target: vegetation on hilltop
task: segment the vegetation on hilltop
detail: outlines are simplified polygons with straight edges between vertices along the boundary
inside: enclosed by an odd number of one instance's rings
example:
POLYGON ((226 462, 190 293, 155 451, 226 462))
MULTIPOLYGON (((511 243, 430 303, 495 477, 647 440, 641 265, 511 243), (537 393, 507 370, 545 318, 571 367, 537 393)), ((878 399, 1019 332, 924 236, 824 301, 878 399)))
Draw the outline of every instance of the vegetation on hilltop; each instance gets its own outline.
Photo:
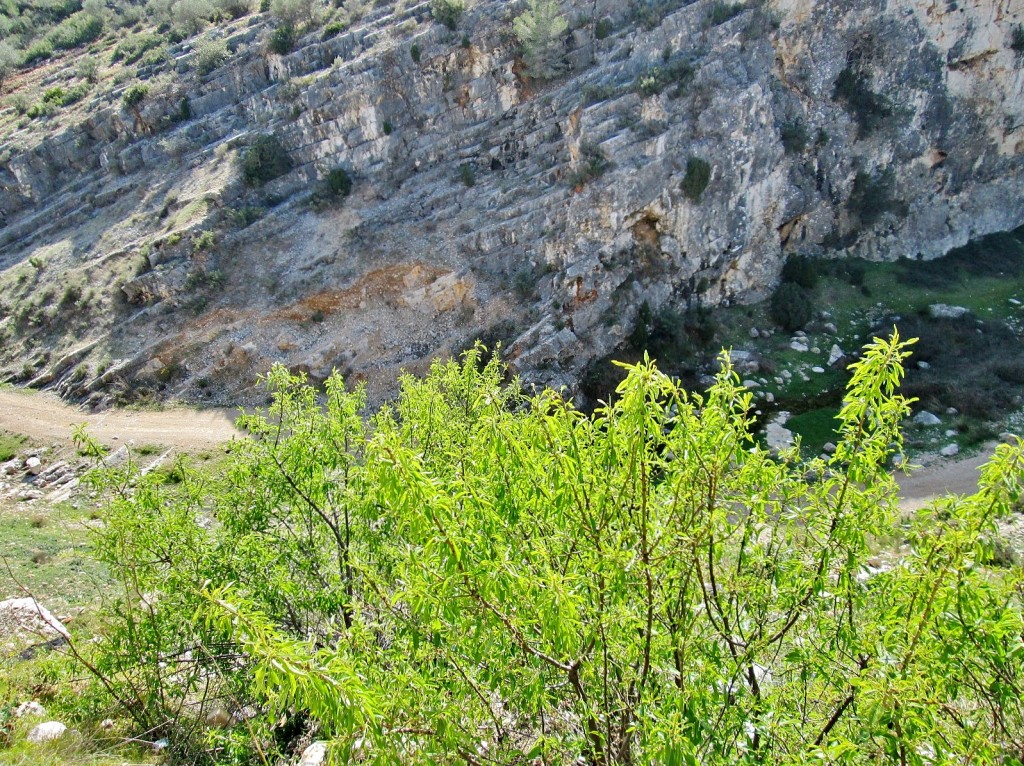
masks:
POLYGON ((365 420, 363 391, 348 391, 337 375, 328 381, 324 398, 279 367, 269 376, 270 411, 243 419, 251 438, 235 443, 227 470, 213 474, 181 466, 174 483, 127 465, 98 472, 92 482, 108 498, 96 547, 123 592, 102 611, 103 641, 76 641, 73 649, 98 682, 78 689, 82 705, 98 715, 119 706, 129 731, 167 738, 172 762, 271 762, 305 729, 328 741, 337 762, 400 763, 666 763, 899 763, 1020 762, 1024 737, 1021 570, 990 567, 995 522, 1019 503, 1024 485, 1024 444, 1000 446, 974 497, 949 499, 907 521, 897 516, 893 478, 884 470, 910 403, 896 392, 909 346, 896 337, 873 342, 854 369, 841 418, 836 455, 807 465, 790 453, 774 460, 750 439, 751 396, 727 364, 706 395, 689 395, 647 361, 630 368, 615 403, 586 417, 553 391, 527 398, 478 347, 460 362, 437 363, 425 379, 405 377, 398 401, 365 420), (872 558, 877 540, 906 539, 907 549, 885 566, 872 558), (221 709, 258 711, 233 729, 209 712, 221 709))

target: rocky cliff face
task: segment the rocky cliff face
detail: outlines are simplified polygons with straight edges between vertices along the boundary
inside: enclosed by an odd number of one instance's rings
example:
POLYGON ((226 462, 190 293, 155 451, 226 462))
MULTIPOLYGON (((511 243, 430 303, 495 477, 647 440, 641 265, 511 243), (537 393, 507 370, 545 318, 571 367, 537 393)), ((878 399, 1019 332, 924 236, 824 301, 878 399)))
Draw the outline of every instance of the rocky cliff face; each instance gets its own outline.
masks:
POLYGON ((92 103, 80 123, 50 133, 30 127, 10 134, 0 156, 3 363, 10 377, 55 385, 68 394, 101 400, 120 386, 148 384, 168 395, 238 401, 254 396, 253 377, 277 360, 322 379, 334 367, 383 395, 398 368, 414 370, 481 337, 504 341, 512 364, 529 380, 572 386, 586 363, 611 351, 630 333, 640 304, 710 304, 757 300, 771 290, 786 255, 932 258, 976 235, 1024 223, 1024 65, 1010 43, 1024 12, 1019 1, 772 0, 730 15, 709 0, 642 6, 602 0, 564 3, 570 29, 560 53, 564 74, 546 83, 523 78, 510 28, 518 3, 477 0, 454 33, 430 20, 429 5, 381 6, 352 30, 325 41, 310 35, 288 56, 267 55, 261 45, 268 23, 258 17, 238 21, 224 33, 236 55, 206 77, 189 72, 187 45, 178 52, 178 73, 157 75, 136 114, 122 108, 119 91, 92 103), (236 156, 262 132, 277 134, 294 164, 290 173, 255 190, 240 181, 236 156), (337 166, 354 178, 353 193, 343 201, 310 205, 310 195, 337 166), (701 190, 702 161, 711 173, 701 190))

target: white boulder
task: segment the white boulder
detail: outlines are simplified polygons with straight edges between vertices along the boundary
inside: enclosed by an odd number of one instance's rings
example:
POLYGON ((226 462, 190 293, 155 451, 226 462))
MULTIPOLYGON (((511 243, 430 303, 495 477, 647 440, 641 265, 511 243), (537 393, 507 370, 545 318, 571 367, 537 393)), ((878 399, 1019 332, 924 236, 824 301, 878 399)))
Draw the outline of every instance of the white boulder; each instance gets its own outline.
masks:
POLYGON ((938 303, 929 305, 928 310, 930 317, 934 319, 957 319, 961 318, 967 314, 969 310, 965 307, 938 303))
POLYGON ((41 704, 35 701, 29 701, 22 703, 15 708, 14 715, 19 718, 32 716, 33 717, 46 717, 46 710, 41 704))
POLYGON ((37 636, 48 636, 59 635, 67 639, 70 635, 62 622, 52 615, 48 609, 31 597, 4 600, 0 604, 0 635, 7 633, 15 634, 20 633, 33 634, 37 636))
POLYGON ((323 766, 327 760, 327 744, 323 742, 314 742, 303 751, 297 766, 323 766))
POLYGON ((935 415, 927 410, 923 410, 912 418, 912 422, 917 425, 928 427, 940 425, 942 420, 935 415))
POLYGON ((67 730, 66 724, 56 721, 49 721, 40 724, 33 728, 27 735, 27 741, 33 744, 40 744, 57 740, 64 736, 67 730))

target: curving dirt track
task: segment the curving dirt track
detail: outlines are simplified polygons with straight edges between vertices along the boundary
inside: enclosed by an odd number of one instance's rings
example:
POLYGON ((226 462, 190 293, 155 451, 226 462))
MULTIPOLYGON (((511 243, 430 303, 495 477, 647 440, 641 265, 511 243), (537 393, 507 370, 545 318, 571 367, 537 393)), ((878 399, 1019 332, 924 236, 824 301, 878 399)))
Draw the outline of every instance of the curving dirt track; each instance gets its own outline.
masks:
POLYGON ((901 497, 901 508, 905 511, 913 511, 924 507, 931 501, 947 494, 966 495, 977 491, 981 468, 993 454, 994 449, 993 445, 986 445, 978 455, 955 461, 938 458, 908 475, 897 474, 897 481, 900 487, 901 497))
POLYGON ((225 409, 194 410, 185 408, 175 408, 159 411, 135 411, 115 410, 99 413, 90 413, 65 403, 52 393, 3 388, 0 392, 0 430, 27 435, 32 441, 71 443, 73 426, 86 423, 89 434, 103 444, 110 446, 132 441, 137 445, 153 444, 190 452, 213 448, 241 434, 233 426, 239 412, 225 409))
MULTIPOLYGON (((88 413, 64 402, 52 393, 3 388, 0 392, 0 430, 27 435, 34 441, 71 443, 72 426, 86 422, 91 435, 106 446, 132 441, 137 445, 154 444, 191 452, 212 448, 242 434, 233 427, 238 411, 223 409, 194 410, 185 408, 175 408, 159 411, 136 411, 114 410, 98 414, 88 413)), ((979 455, 956 461, 935 458, 908 476, 898 474, 903 510, 912 511, 945 494, 967 494, 976 491, 980 468, 992 454, 992 447, 987 447, 979 455)))

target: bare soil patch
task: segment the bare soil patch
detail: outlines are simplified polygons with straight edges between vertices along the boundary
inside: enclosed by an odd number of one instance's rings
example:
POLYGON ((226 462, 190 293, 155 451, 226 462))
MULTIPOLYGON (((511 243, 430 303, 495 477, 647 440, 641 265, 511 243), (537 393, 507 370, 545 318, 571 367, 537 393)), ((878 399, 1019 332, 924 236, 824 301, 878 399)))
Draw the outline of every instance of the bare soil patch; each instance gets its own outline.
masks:
POLYGON ((994 445, 988 444, 976 455, 958 460, 952 460, 934 456, 927 456, 921 460, 922 467, 912 471, 909 475, 897 474, 896 478, 900 488, 901 500, 901 508, 906 512, 912 512, 947 494, 962 495, 971 494, 977 491, 981 468, 991 457, 994 451, 994 445))
POLYGON ((71 442, 73 426, 85 423, 91 436, 106 446, 133 441, 138 444, 156 444, 188 452, 210 449, 241 434, 233 425, 239 412, 226 409, 196 410, 180 407, 156 411, 137 411, 113 410, 100 413, 90 413, 66 403, 52 393, 3 388, 0 392, 0 430, 26 435, 35 442, 71 442))

